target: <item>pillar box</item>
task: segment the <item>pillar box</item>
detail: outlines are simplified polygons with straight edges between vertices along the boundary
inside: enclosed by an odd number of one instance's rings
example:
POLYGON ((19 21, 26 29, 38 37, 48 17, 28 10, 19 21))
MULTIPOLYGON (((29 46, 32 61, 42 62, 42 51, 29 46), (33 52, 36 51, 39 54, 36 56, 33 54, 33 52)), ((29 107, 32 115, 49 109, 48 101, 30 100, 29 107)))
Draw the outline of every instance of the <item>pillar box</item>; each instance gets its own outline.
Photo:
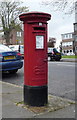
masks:
POLYGON ((48 71, 47 54, 47 21, 50 20, 51 16, 50 14, 39 12, 28 12, 30 13, 21 14, 19 17, 22 22, 23 20, 24 28, 24 103, 29 105, 32 106, 43 106, 48 103, 48 71))

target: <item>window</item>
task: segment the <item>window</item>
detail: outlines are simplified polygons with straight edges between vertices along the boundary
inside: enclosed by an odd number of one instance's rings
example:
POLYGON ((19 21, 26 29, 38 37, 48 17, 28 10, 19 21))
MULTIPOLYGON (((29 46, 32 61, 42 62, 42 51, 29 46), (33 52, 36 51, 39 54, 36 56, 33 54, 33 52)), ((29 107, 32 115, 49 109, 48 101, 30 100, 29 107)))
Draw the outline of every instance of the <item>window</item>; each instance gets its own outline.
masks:
POLYGON ((69 53, 69 50, 67 50, 67 53, 69 53))
POLYGON ((66 39, 67 37, 67 35, 65 33, 62 37, 62 39, 66 39))
POLYGON ((20 37, 21 37, 21 32, 17 32, 17 36, 20 37))
POLYGON ((75 48, 75 52, 77 52, 77 45, 75 48))
POLYGON ((75 41, 77 41, 77 36, 75 36, 75 41))
POLYGON ((69 38, 72 38, 72 34, 69 34, 69 38))
POLYGON ((77 22, 74 26, 75 31, 77 31, 77 22))
POLYGON ((64 46, 64 48, 67 44, 65 41, 62 46, 64 46))
POLYGON ((65 46, 65 43, 62 43, 62 46, 65 46))
POLYGON ((73 42, 70 42, 70 46, 72 46, 73 42))
POLYGON ((64 54, 66 52, 64 49, 64 54))
POLYGON ((67 35, 66 33, 65 38, 68 38, 68 34, 67 35))
POLYGON ((72 52, 72 50, 69 51, 72 52))
POLYGON ((68 39, 72 38, 72 33, 70 33, 62 35, 62 39, 68 39))

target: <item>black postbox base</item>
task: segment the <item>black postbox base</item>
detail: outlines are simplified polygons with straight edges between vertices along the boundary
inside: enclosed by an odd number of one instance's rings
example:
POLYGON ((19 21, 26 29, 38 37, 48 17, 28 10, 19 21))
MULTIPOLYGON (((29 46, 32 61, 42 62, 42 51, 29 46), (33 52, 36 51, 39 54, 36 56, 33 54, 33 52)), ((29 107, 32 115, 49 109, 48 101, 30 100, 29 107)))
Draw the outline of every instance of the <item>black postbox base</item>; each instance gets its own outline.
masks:
POLYGON ((48 87, 46 86, 34 86, 36 87, 32 86, 28 86, 24 85, 24 103, 31 106, 37 106, 37 107, 41 106, 45 106, 48 102, 48 87))

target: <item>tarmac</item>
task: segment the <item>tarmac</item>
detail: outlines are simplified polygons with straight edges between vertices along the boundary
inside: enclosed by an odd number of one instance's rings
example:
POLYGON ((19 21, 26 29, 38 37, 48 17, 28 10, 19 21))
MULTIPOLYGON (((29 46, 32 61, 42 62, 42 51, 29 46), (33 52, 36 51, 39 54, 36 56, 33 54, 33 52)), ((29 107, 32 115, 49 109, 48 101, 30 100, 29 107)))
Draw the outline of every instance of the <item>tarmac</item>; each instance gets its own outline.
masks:
POLYGON ((39 107, 34 107, 27 105, 24 104, 23 99, 24 95, 23 97, 23 87, 18 86, 4 82, 1 81, 0 84, 0 89, 2 86, 2 91, 0 93, 0 101, 1 99, 2 97, 2 103, 0 102, 0 106, 1 106, 0 108, 2 108, 2 112, 0 116, 2 116, 2 120, 3 118, 7 118, 7 120, 12 118, 17 119, 17 118, 21 120, 24 118, 25 119, 29 119, 29 120, 33 118, 33 119, 38 118, 38 119, 41 118, 61 118, 61 119, 62 120, 62 118, 67 118, 69 119, 70 118, 75 119, 75 101, 74 101, 67 99, 62 98, 57 96, 53 96, 48 94, 48 101, 49 101, 47 106, 39 107))
MULTIPOLYGON (((68 120, 75 120, 77 119, 76 116, 76 105, 75 101, 71 100, 56 96, 54 96, 50 94, 48 94, 48 105, 41 107, 34 107, 27 105, 24 104, 23 97, 24 99, 23 92, 23 87, 15 85, 1 81, 0 82, 0 119, 5 120, 15 119, 16 120, 20 120, 25 119, 23 120, 28 120, 32 119, 37 120, 41 118, 43 119, 50 118, 53 120, 53 119, 64 120, 64 118, 68 120)), ((62 61, 67 62, 71 62, 69 59, 62 59, 62 61)), ((72 60, 71 58, 72 62, 75 62, 77 61, 74 59, 72 60)))

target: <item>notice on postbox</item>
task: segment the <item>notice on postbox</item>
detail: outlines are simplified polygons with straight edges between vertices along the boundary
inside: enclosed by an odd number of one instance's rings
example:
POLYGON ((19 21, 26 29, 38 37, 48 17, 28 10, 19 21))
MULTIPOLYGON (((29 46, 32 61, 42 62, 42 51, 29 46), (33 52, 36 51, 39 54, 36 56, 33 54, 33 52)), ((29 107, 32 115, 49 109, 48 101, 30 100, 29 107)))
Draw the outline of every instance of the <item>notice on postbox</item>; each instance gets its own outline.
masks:
POLYGON ((44 36, 39 35, 37 36, 36 37, 36 49, 44 49, 44 36))

